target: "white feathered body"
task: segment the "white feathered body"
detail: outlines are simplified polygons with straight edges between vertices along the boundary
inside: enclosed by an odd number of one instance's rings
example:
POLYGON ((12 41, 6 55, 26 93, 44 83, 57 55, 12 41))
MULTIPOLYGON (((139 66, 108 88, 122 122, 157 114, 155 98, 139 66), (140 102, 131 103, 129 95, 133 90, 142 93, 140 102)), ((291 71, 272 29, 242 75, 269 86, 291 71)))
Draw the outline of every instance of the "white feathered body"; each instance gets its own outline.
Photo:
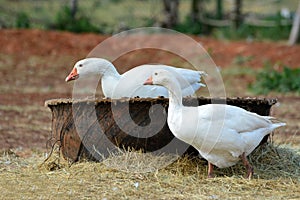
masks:
POLYGON ((121 75, 119 80, 114 82, 107 79, 109 81, 102 81, 102 87, 107 89, 110 85, 115 84, 114 89, 109 91, 104 95, 113 98, 130 97, 134 97, 138 96, 142 98, 152 97, 153 98, 160 96, 168 97, 168 90, 162 86, 155 85, 142 85, 145 81, 155 70, 160 69, 168 70, 177 80, 179 84, 182 91, 183 96, 188 96, 193 95, 201 86, 205 86, 200 81, 201 77, 204 73, 203 72, 186 69, 178 68, 173 67, 164 65, 141 65, 130 70, 121 75))
POLYGON ((208 104, 197 107, 189 107, 170 105, 168 113, 168 125, 173 134, 178 138, 196 148, 199 152, 201 156, 213 164, 221 168, 232 166, 240 160, 239 156, 244 152, 248 155, 257 147, 265 135, 271 133, 275 128, 286 125, 283 123, 272 123, 272 117, 266 116, 261 116, 238 107, 221 104, 208 104))

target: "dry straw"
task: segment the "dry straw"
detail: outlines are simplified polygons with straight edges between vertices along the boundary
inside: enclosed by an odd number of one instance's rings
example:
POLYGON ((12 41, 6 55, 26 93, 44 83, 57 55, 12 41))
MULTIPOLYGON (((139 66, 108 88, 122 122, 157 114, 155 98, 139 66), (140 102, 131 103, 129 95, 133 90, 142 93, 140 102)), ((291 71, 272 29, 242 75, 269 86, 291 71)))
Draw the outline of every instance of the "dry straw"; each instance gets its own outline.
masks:
POLYGON ((144 154, 138 151, 122 152, 112 155, 101 163, 89 162, 85 161, 72 164, 61 158, 57 151, 43 164, 44 157, 39 153, 34 154, 31 158, 23 159, 19 157, 13 152, 5 152, 0 159, 0 183, 2 187, 0 197, 2 199, 19 199, 23 198, 30 199, 46 198, 59 199, 79 198, 88 199, 210 199, 300 199, 300 154, 293 149, 280 147, 270 144, 259 147, 248 157, 255 170, 255 174, 252 180, 243 179, 245 172, 244 166, 240 163, 233 167, 224 169, 215 169, 217 178, 207 179, 207 162, 199 158, 186 156, 178 158, 170 165, 161 169, 156 168, 169 160, 171 155, 156 156, 149 154, 144 154), (148 168, 154 171, 147 173, 141 173, 141 168, 148 168))

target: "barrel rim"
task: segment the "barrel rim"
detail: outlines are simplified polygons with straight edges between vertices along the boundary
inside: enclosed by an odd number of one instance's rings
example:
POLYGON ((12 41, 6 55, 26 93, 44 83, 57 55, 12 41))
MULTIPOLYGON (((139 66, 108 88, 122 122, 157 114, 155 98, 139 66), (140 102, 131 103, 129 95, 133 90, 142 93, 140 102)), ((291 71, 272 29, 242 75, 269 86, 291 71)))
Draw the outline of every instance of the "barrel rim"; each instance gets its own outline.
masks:
MULTIPOLYGON (((93 103, 97 104, 102 103, 113 103, 111 102, 117 103, 128 102, 132 103, 137 102, 152 102, 163 101, 168 102, 168 98, 160 97, 156 98, 129 98, 113 99, 107 98, 99 99, 101 98, 91 99, 82 99, 62 98, 58 98, 50 99, 45 101, 45 105, 46 107, 50 107, 63 104, 85 103, 93 103)), ((266 104, 270 106, 274 105, 278 102, 278 98, 269 98, 247 97, 235 97, 219 98, 197 97, 185 97, 182 101, 197 100, 209 101, 213 100, 216 102, 228 102, 237 101, 251 103, 262 104, 266 104)))

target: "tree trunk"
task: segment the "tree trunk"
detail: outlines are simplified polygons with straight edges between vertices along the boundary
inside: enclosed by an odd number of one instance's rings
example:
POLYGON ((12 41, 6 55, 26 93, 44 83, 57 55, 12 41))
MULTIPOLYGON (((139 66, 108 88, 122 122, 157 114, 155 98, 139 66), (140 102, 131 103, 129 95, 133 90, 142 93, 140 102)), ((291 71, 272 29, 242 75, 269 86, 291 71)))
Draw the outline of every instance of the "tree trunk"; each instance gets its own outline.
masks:
POLYGON ((234 24, 235 29, 238 29, 240 26, 242 22, 242 0, 235 0, 235 5, 233 13, 234 12, 233 18, 234 24))
POLYGON ((216 18, 220 20, 223 18, 223 1, 221 0, 216 0, 216 18))
POLYGON ((165 17, 164 21, 162 25, 162 27, 167 28, 174 28, 178 23, 178 12, 179 0, 163 0, 164 11, 164 15, 165 17))
POLYGON ((204 14, 203 13, 203 0, 192 0, 191 11, 191 18, 194 23, 197 22, 201 21, 200 20, 200 15, 204 14))
POLYGON ((289 45, 293 45, 296 44, 299 36, 300 22, 300 0, 299 3, 297 11, 294 18, 293 24, 290 35, 288 43, 289 45))
POLYGON ((70 4, 70 8, 72 20, 73 18, 74 20, 78 9, 78 0, 71 0, 70 4))

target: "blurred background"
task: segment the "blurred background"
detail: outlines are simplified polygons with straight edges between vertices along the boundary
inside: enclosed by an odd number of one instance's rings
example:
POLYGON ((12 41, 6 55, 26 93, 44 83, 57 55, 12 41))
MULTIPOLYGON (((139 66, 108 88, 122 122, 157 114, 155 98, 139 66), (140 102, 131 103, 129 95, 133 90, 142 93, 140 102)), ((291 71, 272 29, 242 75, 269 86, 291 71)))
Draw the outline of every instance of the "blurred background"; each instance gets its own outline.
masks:
MULTIPOLYGON (((51 132, 51 111, 43 105, 46 100, 56 98, 72 98, 73 83, 65 83, 65 78, 69 73, 76 62, 89 54, 93 48, 113 34, 139 27, 151 26, 168 28, 188 34, 196 41, 201 44, 219 68, 224 82, 227 97, 278 98, 280 103, 273 107, 271 114, 288 123, 288 126, 274 136, 282 143, 288 143, 299 148, 300 144, 300 113, 296 108, 300 106, 300 49, 299 40, 300 14, 300 0, 142 0, 0 0, 0 149, 21 148, 31 149, 36 148, 45 150, 47 141, 51 132)), ((136 66, 147 63, 161 63, 178 67, 186 67, 190 64, 176 55, 151 49, 141 49, 121 56, 113 62, 120 74, 136 66)), ((204 88, 198 91, 198 96, 209 96, 208 90, 204 88)), ((186 46, 181 42, 183 51, 186 46)))
POLYGON ((294 17, 300 0, 189 0, 90 0, 88 1, 78 0, 0 0, 0 28, 36 28, 50 30, 65 30, 75 32, 92 32, 104 34, 110 34, 137 27, 152 26, 171 28, 184 33, 200 35, 209 35, 217 38, 226 39, 245 39, 249 40, 258 39, 281 40, 287 40, 289 37, 294 17))

